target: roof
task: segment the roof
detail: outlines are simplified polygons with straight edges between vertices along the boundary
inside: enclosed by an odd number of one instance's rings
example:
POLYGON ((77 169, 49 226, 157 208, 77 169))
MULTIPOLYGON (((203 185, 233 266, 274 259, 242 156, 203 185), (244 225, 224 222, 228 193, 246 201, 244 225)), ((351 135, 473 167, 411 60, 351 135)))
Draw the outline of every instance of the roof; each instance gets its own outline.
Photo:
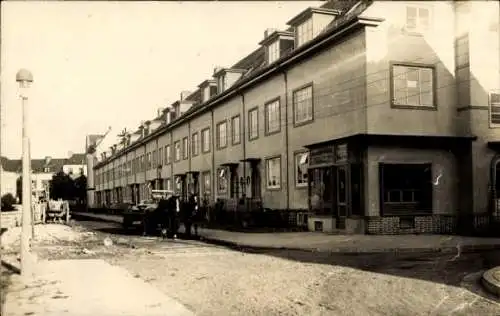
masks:
MULTIPOLYGON (((45 168, 50 168, 50 172, 54 172, 62 170, 64 165, 85 165, 85 154, 80 153, 78 154, 74 154, 68 158, 52 158, 48 160, 44 158, 42 159, 31 159, 31 168, 34 173, 43 173, 45 168)), ((22 159, 10 159, 6 157, 0 157, 1 165, 4 171, 9 172, 13 172, 17 173, 22 171, 22 159)))
MULTIPOLYGON (((326 39, 334 39, 339 31, 344 28, 350 28, 351 24, 362 23, 378 23, 380 19, 373 19, 373 21, 368 18, 362 21, 357 18, 371 5, 372 1, 343 1, 336 0, 328 2, 321 6, 321 9, 329 9, 338 10, 340 16, 332 21, 323 31, 312 40, 305 44, 285 54, 272 64, 268 64, 265 57, 265 49, 261 46, 245 57, 233 65, 230 69, 245 69, 246 71, 232 86, 223 92, 211 98, 208 102, 196 104, 187 111, 182 116, 168 124, 164 124, 146 137, 140 139, 132 143, 112 156, 96 164, 93 168, 98 168, 102 165, 113 160, 121 154, 134 149, 143 142, 147 141, 156 136, 165 132, 169 129, 181 124, 195 115, 217 105, 240 89, 244 89, 251 85, 260 81, 276 72, 288 67, 304 58, 311 53, 324 47, 324 43, 326 39), (344 14, 351 10, 348 15, 344 14)), ((294 29, 287 28, 287 32, 294 29)))

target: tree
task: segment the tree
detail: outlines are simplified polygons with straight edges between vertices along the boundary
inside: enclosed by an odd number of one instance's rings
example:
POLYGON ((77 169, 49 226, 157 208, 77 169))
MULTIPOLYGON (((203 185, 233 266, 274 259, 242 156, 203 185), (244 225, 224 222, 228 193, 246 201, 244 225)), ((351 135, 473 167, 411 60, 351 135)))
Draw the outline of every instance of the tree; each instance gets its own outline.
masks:
POLYGON ((2 211, 10 211, 15 210, 14 206, 12 205, 16 204, 16 200, 14 196, 10 193, 5 193, 1 198, 1 207, 2 211))
POLYGON ((85 175, 81 174, 79 177, 74 180, 75 190, 75 196, 79 201, 80 203, 84 204, 86 203, 87 189, 87 179, 85 175))
POLYGON ((58 172, 59 173, 54 174, 50 183, 50 198, 55 200, 60 199, 67 200, 74 199, 75 195, 75 185, 73 179, 62 171, 58 172))

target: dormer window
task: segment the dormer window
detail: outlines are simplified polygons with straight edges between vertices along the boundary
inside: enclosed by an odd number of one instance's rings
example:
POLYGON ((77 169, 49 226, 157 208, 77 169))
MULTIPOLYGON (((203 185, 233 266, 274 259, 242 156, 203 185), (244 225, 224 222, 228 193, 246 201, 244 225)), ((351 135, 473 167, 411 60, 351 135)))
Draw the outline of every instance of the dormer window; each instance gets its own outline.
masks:
POLYGON ((313 22, 311 17, 304 22, 296 27, 296 32, 297 46, 299 46, 313 39, 313 22))
POLYGON ((228 86, 227 76, 228 75, 224 74, 218 77, 217 83, 218 93, 221 93, 226 90, 228 86))
POLYGON ((277 40, 268 46, 268 60, 269 64, 279 59, 280 55, 280 42, 281 41, 277 40))
POLYGON ((290 20, 287 24, 295 28, 295 40, 296 48, 310 41, 325 29, 335 18, 341 14, 341 11, 332 9, 320 8, 308 8, 290 20))

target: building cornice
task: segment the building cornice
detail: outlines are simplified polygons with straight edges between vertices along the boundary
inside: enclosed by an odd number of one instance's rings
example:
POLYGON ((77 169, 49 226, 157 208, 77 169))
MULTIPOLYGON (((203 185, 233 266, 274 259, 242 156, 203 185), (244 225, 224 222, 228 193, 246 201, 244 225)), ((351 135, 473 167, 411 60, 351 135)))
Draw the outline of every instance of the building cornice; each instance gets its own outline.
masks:
POLYGON ((153 138, 161 135, 170 131, 181 124, 209 110, 223 102, 229 98, 239 94, 250 87, 275 74, 285 70, 333 42, 362 29, 368 26, 376 26, 385 20, 381 18, 355 16, 351 18, 341 22, 337 26, 327 30, 308 42, 294 50, 291 54, 284 56, 272 64, 264 67, 238 81, 230 88, 215 96, 203 104, 191 108, 182 116, 166 125, 160 127, 147 136, 138 140, 106 160, 97 163, 93 168, 96 169, 133 150, 144 144, 153 138))

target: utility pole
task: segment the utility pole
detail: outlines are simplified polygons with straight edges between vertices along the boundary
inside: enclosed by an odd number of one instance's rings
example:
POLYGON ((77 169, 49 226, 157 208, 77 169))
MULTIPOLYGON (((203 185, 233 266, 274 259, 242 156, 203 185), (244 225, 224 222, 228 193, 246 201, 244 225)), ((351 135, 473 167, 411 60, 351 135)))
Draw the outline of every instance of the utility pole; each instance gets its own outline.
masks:
POLYGON ((33 76, 27 69, 20 69, 16 75, 16 82, 18 82, 20 90, 20 96, 22 103, 22 187, 22 219, 21 242, 21 276, 24 278, 29 278, 33 272, 32 268, 31 241, 31 233, 30 228, 32 220, 31 189, 31 167, 30 150, 28 123, 28 101, 27 90, 33 81, 33 76))

